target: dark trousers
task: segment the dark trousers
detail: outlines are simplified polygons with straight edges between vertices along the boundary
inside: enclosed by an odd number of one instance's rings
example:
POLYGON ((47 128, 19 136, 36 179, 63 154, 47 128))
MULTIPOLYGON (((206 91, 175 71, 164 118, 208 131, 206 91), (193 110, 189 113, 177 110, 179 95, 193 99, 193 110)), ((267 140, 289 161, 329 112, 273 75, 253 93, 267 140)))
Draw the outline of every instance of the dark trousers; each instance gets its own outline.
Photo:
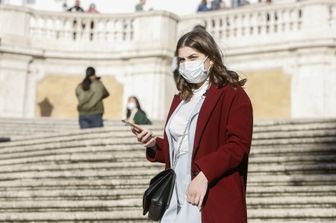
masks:
POLYGON ((95 114, 93 115, 80 115, 79 117, 79 121, 80 129, 93 128, 104 127, 103 123, 102 114, 95 114))

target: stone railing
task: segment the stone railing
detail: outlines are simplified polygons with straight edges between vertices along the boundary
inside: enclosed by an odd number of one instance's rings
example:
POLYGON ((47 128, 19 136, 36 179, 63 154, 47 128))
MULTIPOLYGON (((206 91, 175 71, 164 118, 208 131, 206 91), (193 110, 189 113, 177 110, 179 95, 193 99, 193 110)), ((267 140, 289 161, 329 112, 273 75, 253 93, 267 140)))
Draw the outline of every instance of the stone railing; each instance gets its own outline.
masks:
POLYGON ((266 43, 280 40, 285 41, 297 38, 301 39, 307 37, 305 34, 318 34, 328 34, 335 33, 336 27, 336 2, 333 0, 324 0, 320 1, 314 0, 309 0, 296 3, 265 5, 259 4, 247 6, 242 8, 215 12, 203 13, 183 17, 179 24, 179 33, 183 33, 190 29, 195 25, 199 24, 204 26, 217 40, 236 46, 240 43, 249 44, 249 43, 256 44, 260 42, 266 43))
POLYGON ((30 14, 30 22, 29 27, 31 36, 35 38, 44 38, 56 40, 79 41, 84 41, 88 42, 99 41, 120 43, 121 42, 129 42, 134 40, 134 25, 136 17, 128 14, 117 16, 96 15, 88 14, 52 13, 40 12, 30 14))
MULTIPOLYGON (((236 10, 225 11, 214 13, 206 13, 197 15, 198 22, 206 27, 206 29, 216 37, 220 39, 261 36, 267 35, 271 35, 279 33, 287 33, 293 31, 297 31, 301 30, 302 22, 302 10, 297 3, 296 5, 278 5, 257 7, 253 6, 247 8, 236 10)), ((193 20, 195 17, 189 17, 185 20, 193 20)))
POLYGON ((14 41, 17 45, 17 37, 21 39, 19 46, 22 42, 25 44, 29 43, 33 48, 50 50, 55 49, 78 51, 99 51, 124 50, 130 48, 135 48, 142 49, 147 47, 154 48, 165 48, 173 46, 176 39, 176 34, 178 17, 172 13, 161 11, 155 11, 139 13, 121 14, 97 14, 56 12, 42 11, 8 5, 0 5, 0 35, 3 44, 8 43, 13 44, 14 41))
POLYGON ((192 29, 194 25, 201 24, 218 40, 232 46, 236 46, 283 41, 301 40, 306 37, 328 35, 336 31, 336 2, 332 0, 308 0, 296 3, 266 5, 258 4, 236 9, 196 14, 192 15, 179 17, 167 12, 156 11, 140 13, 122 14, 91 14, 46 12, 5 5, 0 6, 0 22, 4 28, 0 29, 0 36, 8 34, 23 36, 29 39, 33 47, 42 48, 57 48, 61 44, 63 48, 74 50, 80 49, 85 50, 91 49, 103 50, 132 48, 142 46, 152 47, 157 44, 173 49, 178 36, 192 29))

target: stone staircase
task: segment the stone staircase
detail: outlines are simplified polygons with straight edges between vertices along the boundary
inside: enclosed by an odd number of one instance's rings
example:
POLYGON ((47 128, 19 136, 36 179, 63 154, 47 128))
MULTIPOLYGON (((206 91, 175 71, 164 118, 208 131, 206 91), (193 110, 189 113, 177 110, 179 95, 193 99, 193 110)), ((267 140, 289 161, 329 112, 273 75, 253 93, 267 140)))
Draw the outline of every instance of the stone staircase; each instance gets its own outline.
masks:
MULTIPOLYGON (((15 136, 12 142, 0 143, 0 222, 144 222, 149 222, 142 214, 142 195, 151 177, 162 169, 164 165, 149 163, 145 158, 144 148, 138 143, 129 130, 118 121, 108 121, 107 127, 100 129, 78 130, 76 120, 34 120, 14 119, 8 120, 0 119, 0 133, 11 130, 15 136)), ((249 173, 247 190, 249 223, 269 222, 285 223, 336 222, 336 119, 323 120, 302 120, 260 121, 255 124, 253 144, 249 162, 249 173)), ((156 122, 151 128, 156 135, 161 135, 163 122, 156 122)))
MULTIPOLYGON (((47 136, 51 133, 60 133, 64 132, 75 131, 79 129, 78 120, 72 119, 66 119, 44 118, 34 118, 30 119, 22 118, 0 118, 0 137, 9 137, 14 140, 18 139, 27 138, 30 136, 37 136, 41 137, 43 136, 47 136)), ((123 126, 121 120, 114 120, 108 119, 104 121, 104 126, 106 127, 123 126)), ((164 125, 163 121, 154 120, 153 123, 156 125, 164 125)))

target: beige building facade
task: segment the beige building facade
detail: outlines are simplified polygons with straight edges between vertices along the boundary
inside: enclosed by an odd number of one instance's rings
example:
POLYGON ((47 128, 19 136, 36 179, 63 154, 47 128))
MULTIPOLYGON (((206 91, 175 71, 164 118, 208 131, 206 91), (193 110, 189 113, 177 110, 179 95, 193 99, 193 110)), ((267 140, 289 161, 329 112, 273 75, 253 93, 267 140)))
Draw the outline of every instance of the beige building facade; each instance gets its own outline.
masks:
POLYGON ((102 14, 94 15, 38 11, 33 9, 4 5, 0 5, 0 94, 0 116, 5 117, 30 117, 47 116, 63 118, 77 118, 75 88, 82 79, 87 66, 94 66, 112 95, 105 102, 106 118, 120 119, 124 117, 127 98, 132 95, 138 96, 144 109, 152 119, 164 119, 176 90, 171 69, 171 65, 177 39, 196 25, 201 24, 213 35, 223 52, 225 64, 231 69, 237 71, 249 81, 245 87, 252 100, 255 117, 260 119, 281 118, 336 117, 336 58, 335 54, 336 20, 336 3, 331 0, 308 0, 304 2, 273 5, 254 5, 232 10, 204 13, 187 16, 178 16, 171 13, 160 11, 126 14, 106 15, 102 14))

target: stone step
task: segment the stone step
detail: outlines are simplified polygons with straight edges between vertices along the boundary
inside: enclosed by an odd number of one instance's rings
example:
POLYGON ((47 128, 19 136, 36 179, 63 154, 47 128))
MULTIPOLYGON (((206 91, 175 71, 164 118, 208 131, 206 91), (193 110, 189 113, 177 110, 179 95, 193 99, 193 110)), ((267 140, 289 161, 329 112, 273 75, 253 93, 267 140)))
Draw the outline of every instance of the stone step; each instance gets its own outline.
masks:
POLYGON ((320 222, 329 223, 334 223, 334 219, 332 218, 317 218, 311 219, 306 218, 300 219, 293 219, 285 218, 281 219, 278 218, 274 219, 262 219, 264 220, 256 219, 249 219, 248 222, 251 223, 322 223, 320 222))
POLYGON ((259 186, 251 186, 247 185, 247 195, 254 196, 262 197, 265 196, 271 196, 278 195, 276 196, 289 195, 305 196, 308 194, 312 195, 315 194, 318 196, 318 194, 323 195, 327 195, 336 196, 336 188, 332 185, 329 186, 325 185, 313 186, 315 187, 307 186, 271 186, 267 187, 259 186))
MULTIPOLYGON (((44 200, 34 201, 30 200, 26 201, 0 201, 0 212, 17 212, 21 210, 32 212, 38 211, 41 212, 54 210, 53 211, 92 211, 98 210, 119 211, 128 209, 133 210, 141 210, 142 206, 142 200, 140 196, 139 198, 115 200, 44 200)), ((247 199, 247 203, 248 209, 253 209, 253 210, 265 208, 269 209, 282 208, 290 208, 294 209, 309 208, 336 208, 336 196, 332 197, 301 197, 299 200, 295 197, 289 197, 283 196, 274 198, 273 197, 251 198, 247 199)))
MULTIPOLYGON (((5 166, 19 164, 23 164, 44 163, 46 162, 51 163, 67 163, 90 162, 133 162, 142 161, 147 162, 145 156, 145 151, 126 151, 120 152, 102 151, 92 152, 84 151, 80 153, 58 153, 46 155, 17 157, 8 157, 2 158, 0 155, 0 166, 5 166)), ((276 163, 282 165, 285 163, 299 163, 303 162, 310 163, 314 163, 319 161, 330 162, 334 162, 336 154, 331 152, 324 154, 314 154, 308 155, 300 154, 288 156, 276 156, 278 155, 264 157, 262 156, 251 156, 249 160, 250 164, 269 164, 276 163)))
MULTIPOLYGON (((105 137, 101 139, 94 138, 85 140, 77 140, 76 138, 69 140, 65 141, 61 141, 61 140, 48 143, 44 143, 32 144, 27 143, 16 145, 15 142, 9 143, 4 143, 0 144, 0 155, 7 153, 19 153, 37 150, 42 151, 52 151, 61 149, 66 150, 71 149, 75 149, 79 147, 85 148, 86 147, 102 147, 123 148, 130 147, 134 149, 139 148, 143 148, 143 146, 137 142, 137 140, 132 137, 126 138, 105 137)), ((260 151, 283 152, 281 151, 290 152, 294 152, 308 149, 318 151, 319 148, 323 150, 327 149, 334 150, 336 149, 336 141, 332 141, 328 143, 328 139, 326 142, 322 142, 324 138, 320 138, 321 143, 317 142, 319 138, 314 140, 307 143, 301 142, 299 144, 297 139, 288 139, 287 144, 262 144, 254 140, 251 151, 260 151)))
POLYGON ((264 207, 260 209, 254 209, 248 210, 248 218, 252 220, 257 218, 260 223, 260 220, 265 220, 265 222, 269 222, 269 220, 273 219, 273 222, 278 220, 282 222, 287 219, 292 220, 296 220, 301 221, 304 219, 308 219, 308 222, 314 219, 319 220, 323 223, 325 219, 328 221, 332 219, 335 220, 336 218, 336 209, 334 208, 300 208, 296 209, 292 208, 281 208, 277 209, 267 208, 264 207))
MULTIPOLYGON (((45 138, 46 135, 36 137, 32 136, 26 138, 24 141, 41 142, 41 141, 45 143, 55 138, 60 139, 60 138, 64 140, 73 138, 74 137, 78 137, 81 139, 85 139, 87 134, 90 134, 90 137, 95 138, 99 138, 99 137, 103 138, 102 135, 112 135, 116 134, 125 137, 133 137, 129 127, 125 127, 120 126, 120 127, 96 129, 80 130, 72 131, 68 131, 65 133, 51 133, 45 138)), ((336 135, 336 123, 335 126, 331 126, 330 128, 314 129, 307 129, 297 130, 289 131, 291 130, 268 131, 262 131, 254 130, 254 139, 282 138, 291 138, 295 137, 297 138, 301 137, 318 136, 332 136, 336 135)), ((150 126, 149 128, 157 135, 162 135, 163 133, 161 126, 150 126)), ((36 131, 37 130, 33 130, 32 132, 36 131)))
POLYGON ((271 208, 290 208, 290 207, 294 209, 304 207, 308 208, 309 207, 316 208, 314 207, 320 208, 324 207, 325 208, 335 208, 336 210, 336 194, 333 196, 325 196, 313 197, 308 195, 299 199, 295 196, 289 196, 267 197, 251 197, 247 199, 247 203, 250 208, 250 209, 271 208))
MULTIPOLYGON (((260 131, 266 132, 268 133, 272 133, 272 131, 286 131, 284 132, 292 131, 296 131, 300 129, 303 130, 320 130, 324 128, 328 130, 333 129, 335 129, 335 120, 332 121, 334 122, 320 122, 320 121, 316 123, 300 123, 300 122, 296 124, 291 123, 287 124, 283 123, 279 125, 260 125, 256 124, 254 132, 257 133, 260 131)), ((58 132, 57 128, 53 125, 51 126, 46 126, 46 128, 39 131, 38 129, 34 129, 30 132, 36 133, 37 132, 44 132, 49 131, 58 132)), ((155 126, 154 128, 156 128, 160 129, 160 133, 162 133, 162 129, 163 123, 162 121, 161 124, 155 126)), ((26 134, 28 130, 24 127, 19 129, 24 129, 23 135, 24 134, 26 134)), ((59 127, 60 131, 64 131, 64 128, 60 128, 59 127)), ((14 123, 15 129, 17 129, 16 125, 18 124, 14 123)), ((115 125, 121 127, 122 127, 122 125, 118 124, 120 125, 115 125)))
POLYGON ((253 133, 253 139, 259 141, 257 140, 265 139, 283 139, 300 138, 319 137, 323 137, 336 136, 336 125, 335 128, 331 129, 311 130, 290 131, 276 132, 269 132, 253 133))
POLYGON ((89 211, 103 210, 116 211, 120 211, 130 209, 137 210, 141 210, 142 204, 142 200, 139 198, 135 199, 111 200, 60 200, 22 201, 0 201, 0 212, 16 212, 22 210, 24 210, 28 212, 32 212, 37 211, 42 212, 50 210, 59 211, 78 211, 82 210, 89 211))
MULTIPOLYGON (((153 222, 142 216, 141 210, 133 210, 131 211, 120 211, 117 213, 106 212, 102 211, 90 212, 75 212, 70 214, 67 212, 51 212, 35 213, 37 214, 27 212, 11 213, 0 213, 0 222, 47 222, 71 223, 75 221, 78 222, 87 222, 104 223, 108 222, 125 223, 153 222)), ((265 212, 269 210, 261 211, 256 211, 252 210, 248 211, 249 223, 264 223, 268 222, 275 223, 306 223, 329 222, 334 222, 333 214, 328 213, 329 209, 308 208, 301 210, 284 209, 282 210, 275 209, 271 210, 271 214, 279 217, 272 218, 265 212)))
MULTIPOLYGON (((164 166, 160 163, 151 163, 146 160, 142 152, 133 152, 132 155, 125 153, 120 153, 116 154, 110 153, 94 153, 72 154, 66 154, 32 157, 28 158, 10 159, 2 160, 0 172, 7 173, 24 171, 61 170, 61 171, 78 169, 82 170, 87 169, 121 169, 127 166, 132 167, 145 167, 164 166)), ((251 157, 249 160, 251 172, 280 171, 290 172, 291 171, 298 171, 302 170, 302 172, 309 171, 331 171, 335 169, 334 162, 335 164, 336 155, 319 155, 312 156, 293 156, 289 157, 281 156, 276 157, 276 156, 266 158, 258 156, 251 157)))
MULTIPOLYGON (((153 176, 157 173, 163 168, 157 166, 156 168, 147 166, 149 167, 135 167, 116 169, 111 168, 111 169, 78 169, 71 170, 43 171, 45 170, 37 171, 11 172, 4 173, 0 173, 0 180, 30 179, 57 178, 92 178, 96 177, 101 179, 104 178, 115 178, 138 177, 140 172, 142 176, 153 176)), ((249 174, 250 178, 258 176, 281 176, 287 173, 288 175, 297 174, 314 173, 325 174, 336 174, 336 164, 332 164, 326 165, 322 167, 323 163, 318 165, 320 166, 312 167, 313 170, 309 169, 305 169, 301 170, 296 166, 292 168, 288 167, 284 168, 270 167, 270 171, 267 171, 267 167, 263 167, 255 170, 256 171, 251 170, 249 174), (316 170, 316 168, 321 168, 321 170, 316 170)))
MULTIPOLYGON (((336 119, 332 122, 322 123, 318 122, 314 123, 289 124, 274 125, 270 125, 260 126, 257 122, 254 126, 254 132, 258 133, 261 132, 279 132, 286 131, 293 132, 301 130, 320 130, 325 129, 331 130, 335 129, 336 123, 336 119)), ((0 123, 2 127, 1 132, 3 133, 10 132, 14 132, 21 133, 25 131, 31 132, 33 131, 42 132, 44 131, 57 133, 62 134, 61 132, 68 131, 74 131, 79 129, 77 124, 69 126, 70 125, 46 124, 42 125, 28 124, 19 124, 21 128, 17 128, 18 124, 16 123, 0 123)), ((108 131, 112 128, 125 128, 125 125, 122 123, 118 123, 110 124, 108 123, 104 128, 90 129, 92 131, 108 131)), ((145 128, 160 130, 163 130, 163 123, 154 123, 156 124, 143 126, 145 128)))
MULTIPOLYGON (((57 125, 74 126, 78 127, 78 118, 63 119, 59 118, 0 118, 0 124, 9 124, 18 125, 16 124, 25 125, 57 125)), ((104 119, 104 124, 109 125, 124 125, 121 121, 120 119, 104 119)), ((150 120, 155 124, 160 124, 165 123, 161 120, 155 120, 157 119, 153 120, 150 120)))
MULTIPOLYGON (((79 222, 84 221, 86 222, 91 221, 98 222, 108 220, 114 222, 121 222, 133 220, 138 221, 142 220, 147 221, 146 217, 142 216, 141 208, 133 210, 105 211, 78 211, 70 213, 66 211, 55 212, 51 211, 47 212, 23 212, 23 211, 11 213, 0 213, 0 221, 8 222, 9 221, 19 222, 24 221, 37 222, 46 221, 69 222, 74 221, 79 222)), ((336 216, 335 209, 329 208, 303 208, 291 209, 293 208, 285 209, 265 209, 248 210, 248 217, 252 220, 257 219, 260 223, 260 219, 273 222, 277 222, 277 220, 284 223, 284 219, 291 219, 290 222, 296 222, 292 220, 302 221, 304 219, 314 220, 328 220, 335 219, 336 216)))
POLYGON ((294 124, 286 123, 278 125, 259 125, 259 123, 258 122, 254 124, 253 128, 253 132, 280 132, 284 131, 291 132, 306 130, 308 130, 312 131, 325 129, 325 130, 329 129, 330 130, 335 129, 336 123, 336 119, 331 122, 322 122, 306 123, 294 124))
POLYGON ((269 219, 268 218, 260 219, 253 219, 249 218, 248 222, 251 223, 322 223, 320 222, 329 223, 335 223, 334 219, 332 218, 316 217, 318 218, 304 218, 292 219, 285 217, 281 218, 269 219))
MULTIPOLYGON (((95 138, 89 139, 82 141, 76 139, 72 139, 67 141, 57 141, 50 143, 41 143, 33 145, 29 144, 24 144, 18 145, 7 143, 0 144, 0 154, 11 153, 16 153, 28 151, 40 150, 48 151, 52 150, 65 149, 89 147, 96 147, 123 146, 124 148, 128 146, 134 146, 133 148, 139 147, 140 148, 144 148, 137 141, 134 137, 106 137, 99 139, 95 138)), ((291 147, 298 147, 302 148, 301 145, 312 145, 306 148, 312 149, 313 144, 324 145, 324 147, 335 149, 334 145, 336 144, 336 137, 315 137, 313 138, 304 138, 281 139, 257 140, 253 140, 252 151, 257 150, 260 148, 265 149, 270 148, 271 151, 273 148, 277 148, 278 152, 282 146, 286 148, 291 147), (329 144, 331 146, 326 146, 329 144)))
MULTIPOLYGON (((37 172, 48 171, 52 172, 59 171, 70 171, 77 170, 81 171, 90 170, 97 170, 116 171, 124 169, 129 169, 130 171, 135 171, 144 168, 155 168, 162 169, 165 164, 157 163, 151 163, 144 159, 124 162, 107 162, 91 163, 87 162, 71 163, 46 163, 44 164, 40 163, 32 165, 20 164, 15 165, 11 164, 1 166, 0 173, 19 173, 36 171, 37 172)), ((269 157, 270 159, 268 163, 258 161, 260 157, 251 158, 250 161, 249 172, 253 173, 256 172, 270 172, 270 174, 276 174, 272 172, 280 172, 283 174, 293 173, 296 171, 300 172, 319 171, 331 171, 336 170, 336 155, 326 155, 326 156, 317 157, 315 156, 308 160, 309 157, 301 157, 301 162, 293 163, 284 163, 287 161, 279 162, 274 162, 274 160, 279 160, 279 157, 269 157), (302 161, 308 162, 303 167, 302 165, 302 161)))
MULTIPOLYGON (((335 122, 335 118, 323 118, 319 119, 317 118, 313 119, 301 118, 297 118, 293 119, 279 119, 259 120, 255 120, 255 126, 262 127, 272 126, 293 125, 291 126, 298 125, 302 125, 317 124, 315 123, 322 124, 329 124, 335 122)), ((54 125, 58 124, 67 125, 73 125, 78 126, 78 118, 72 119, 49 118, 0 118, 0 124, 20 124, 43 125, 50 124, 54 125)), ((124 124, 118 119, 104 119, 104 123, 109 124, 120 125, 124 124)), ((160 120, 151 120, 155 124, 162 124, 166 121, 160 120)))
POLYGON ((286 175, 288 176, 283 175, 275 176, 277 175, 265 176, 257 176, 251 177, 251 175, 248 179, 248 185, 252 187, 255 186, 276 186, 274 185, 281 186, 288 185, 293 186, 324 185, 335 185, 336 176, 335 174, 315 175, 310 175, 294 174, 292 175, 286 175))
MULTIPOLYGON (((0 148, 0 158, 4 159, 24 157, 61 154, 66 154, 80 152, 80 153, 89 152, 95 153, 96 152, 109 152, 113 153, 118 152, 125 152, 136 151, 140 152, 144 151, 143 146, 136 142, 131 144, 121 144, 93 143, 87 142, 88 144, 82 143, 84 142, 79 143, 73 142, 73 145, 64 146, 60 145, 55 145, 48 147, 42 144, 38 146, 26 146, 21 149, 21 147, 15 148, 0 148)), ((273 156, 275 155, 280 156, 285 155, 285 156, 298 154, 303 155, 313 154, 314 156, 320 154, 334 154, 336 150, 336 144, 333 143, 329 144, 310 144, 280 145, 264 146, 266 145, 258 146, 252 146, 250 157, 263 155, 264 156, 273 156)))
MULTIPOLYGON (((335 130, 336 126, 336 120, 333 121, 335 122, 328 123, 330 122, 323 123, 325 122, 319 123, 321 122, 315 123, 304 123, 297 125, 288 124, 279 126, 268 126, 268 127, 255 125, 254 132, 256 135, 260 132, 266 132, 264 133, 274 134, 274 131, 292 133, 299 132, 299 130, 305 131, 307 132, 312 131, 310 132, 322 131, 335 130)), ((126 127, 121 125, 117 125, 117 126, 98 129, 96 129, 84 130, 84 132, 88 131, 93 133, 98 132, 102 133, 111 131, 119 129, 129 130, 129 127, 126 127)), ((41 131, 37 130, 39 129, 34 129, 29 132, 44 132, 49 130, 55 132, 59 132, 59 130, 53 126, 47 126, 41 131)), ((154 124, 156 125, 146 126, 146 127, 157 130, 159 134, 159 135, 163 133, 162 132, 163 125, 159 124, 154 124)), ((59 133, 59 136, 64 136, 69 134, 71 133, 59 133)), ((22 129, 25 129, 23 133, 24 133, 25 135, 28 130, 24 128, 22 129)), ((17 127, 14 123, 15 129, 17 129, 17 127)), ((64 128, 59 129, 63 131, 64 131, 64 128)), ((7 132, 3 131, 1 132, 5 133, 7 132)), ((4 126, 1 128, 4 129, 4 126)), ((71 130, 69 131, 73 131, 75 130, 71 130)), ((32 137, 31 135, 30 138, 32 137)))
MULTIPOLYGON (((0 180, 0 191, 10 187, 13 189, 18 188, 30 188, 39 189, 46 188, 44 189, 67 188, 86 188, 99 186, 99 188, 138 188, 144 185, 148 185, 149 181, 152 176, 140 175, 141 176, 123 177, 118 178, 112 177, 104 177, 100 178, 96 176, 92 178, 88 177, 60 177, 56 178, 48 177, 34 179, 30 178, 24 179, 24 178, 13 180, 0 180)), ((288 176, 283 175, 277 176, 272 175, 260 176, 250 176, 248 179, 248 187, 269 186, 326 186, 335 185, 336 181, 336 174, 322 175, 305 175, 299 174, 288 176)))
MULTIPOLYGON (((92 189, 68 189, 42 190, 29 189, 27 190, 13 190, 10 188, 5 191, 0 191, 0 200, 26 200, 24 201, 33 200, 35 201, 40 200, 111 200, 118 199, 141 198, 146 188, 145 184, 143 187, 134 189, 135 188, 124 189, 102 190, 92 189)), ((289 186, 285 187, 281 186, 275 187, 247 187, 247 198, 257 198, 270 197, 274 199, 277 197, 294 197, 297 199, 304 197, 316 198, 323 197, 336 197, 336 188, 333 186, 320 186, 316 187, 298 186, 289 186)))
POLYGON ((271 154, 275 154, 279 155, 284 154, 284 155, 288 154, 290 155, 298 153, 316 153, 314 154, 322 153, 326 153, 330 152, 334 153, 336 150, 336 144, 334 143, 312 143, 308 144, 298 144, 276 145, 252 145, 250 155, 261 155, 265 156, 271 154))
MULTIPOLYGON (((137 163, 101 163, 101 165, 84 164, 78 163, 71 165, 47 165, 31 166, 25 169, 23 164, 19 168, 8 166, 0 169, 0 180, 23 179, 27 178, 60 177, 92 177, 96 176, 101 178, 104 177, 111 177, 115 176, 126 177, 137 175, 140 171, 143 176, 153 176, 164 168, 162 164, 153 165, 146 163, 139 162, 137 163)), ((320 163, 318 164, 311 164, 302 166, 302 164, 296 164, 284 166, 273 164, 275 165, 250 165, 249 170, 249 176, 261 176, 272 175, 276 176, 283 175, 302 174, 306 175, 319 174, 336 174, 336 163, 320 163)))
POLYGON ((60 212, 27 212, 22 210, 18 212, 12 213, 0 213, 0 222, 59 222, 63 223, 68 222, 114 222, 121 223, 142 222, 149 222, 146 216, 142 216, 142 209, 138 209, 136 210, 120 210, 115 212, 107 211, 100 211, 98 210, 90 212, 86 211, 70 212, 66 211, 60 212))
MULTIPOLYGON (((137 163, 142 162, 144 166, 152 166, 153 163, 148 162, 145 157, 145 153, 134 151, 132 152, 125 152, 121 153, 105 152, 90 153, 90 152, 63 154, 47 155, 43 156, 25 157, 1 159, 0 166, 6 168, 3 170, 10 170, 11 166, 34 165, 70 165, 75 164, 87 166, 93 162, 102 163, 99 165, 104 165, 110 163, 106 165, 118 165, 118 163, 137 163)), ((250 166, 261 166, 265 165, 270 166, 280 166, 277 168, 293 168, 286 166, 295 165, 310 165, 309 169, 315 165, 318 170, 318 163, 322 162, 326 164, 324 167, 329 169, 331 168, 330 164, 335 163, 336 154, 313 154, 304 156, 297 154, 289 157, 283 156, 270 156, 266 157, 260 156, 251 156, 249 159, 250 166)), ((158 163, 154 163, 154 165, 159 165, 158 163)))
POLYGON ((335 136, 317 137, 309 136, 311 137, 293 138, 288 138, 272 139, 267 139, 253 140, 252 143, 253 146, 270 145, 281 145, 296 144, 300 145, 301 144, 307 144, 320 143, 318 144, 327 143, 336 143, 336 138, 335 136))

